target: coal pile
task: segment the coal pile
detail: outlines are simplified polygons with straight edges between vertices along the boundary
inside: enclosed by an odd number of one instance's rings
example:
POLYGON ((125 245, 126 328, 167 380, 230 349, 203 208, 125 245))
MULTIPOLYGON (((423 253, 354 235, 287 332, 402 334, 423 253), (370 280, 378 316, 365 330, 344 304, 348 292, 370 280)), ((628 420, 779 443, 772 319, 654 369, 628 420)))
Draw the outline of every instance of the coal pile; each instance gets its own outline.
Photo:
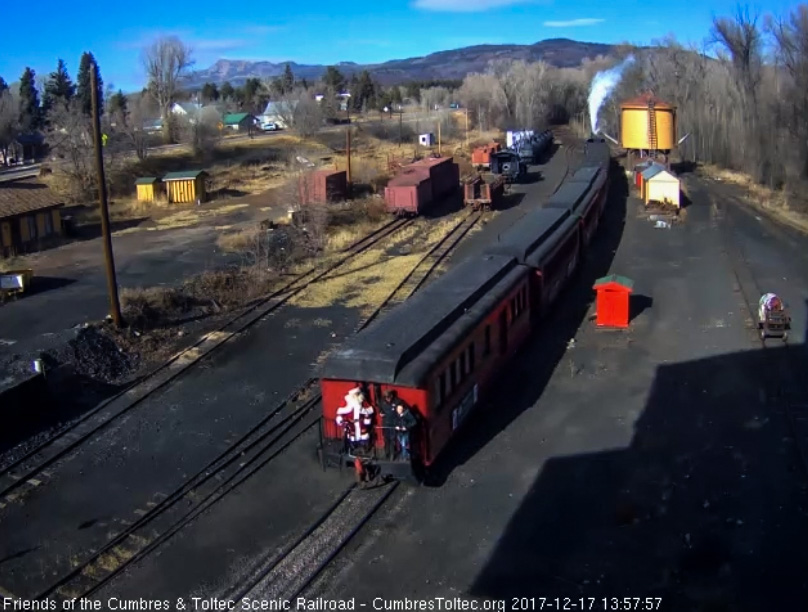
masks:
POLYGON ((90 326, 79 331, 75 339, 69 341, 64 357, 73 364, 76 373, 98 381, 110 382, 114 383, 125 379, 133 374, 139 366, 139 355, 128 352, 118 345, 115 340, 98 327, 90 326))

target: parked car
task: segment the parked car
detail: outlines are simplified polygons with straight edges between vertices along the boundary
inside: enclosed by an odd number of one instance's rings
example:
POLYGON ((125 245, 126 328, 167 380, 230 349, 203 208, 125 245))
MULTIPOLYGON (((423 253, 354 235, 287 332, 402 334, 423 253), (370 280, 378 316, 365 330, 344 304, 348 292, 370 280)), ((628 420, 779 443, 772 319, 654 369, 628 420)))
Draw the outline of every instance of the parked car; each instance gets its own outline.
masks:
POLYGON ((261 127, 262 130, 266 132, 267 131, 277 131, 281 128, 276 123, 272 122, 267 122, 269 123, 264 123, 261 127))

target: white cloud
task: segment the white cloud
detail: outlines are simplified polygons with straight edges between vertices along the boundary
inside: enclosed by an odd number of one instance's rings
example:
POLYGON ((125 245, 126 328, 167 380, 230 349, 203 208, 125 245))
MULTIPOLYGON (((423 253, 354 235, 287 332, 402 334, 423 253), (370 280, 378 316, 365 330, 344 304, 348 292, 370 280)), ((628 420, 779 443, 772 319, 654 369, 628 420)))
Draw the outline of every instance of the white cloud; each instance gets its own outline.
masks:
POLYGON ((198 51, 202 52, 211 51, 229 51, 243 48, 249 46, 250 42, 243 39, 212 39, 201 38, 197 39, 189 39, 188 42, 191 47, 192 51, 198 51))
POLYGON ((481 12, 518 4, 534 3, 534 0, 415 0, 412 6, 417 9, 440 12, 481 12))
POLYGON ((546 27, 560 28, 567 27, 576 27, 597 25, 604 22, 604 19, 596 18, 581 18, 562 21, 546 21, 542 24, 546 27))

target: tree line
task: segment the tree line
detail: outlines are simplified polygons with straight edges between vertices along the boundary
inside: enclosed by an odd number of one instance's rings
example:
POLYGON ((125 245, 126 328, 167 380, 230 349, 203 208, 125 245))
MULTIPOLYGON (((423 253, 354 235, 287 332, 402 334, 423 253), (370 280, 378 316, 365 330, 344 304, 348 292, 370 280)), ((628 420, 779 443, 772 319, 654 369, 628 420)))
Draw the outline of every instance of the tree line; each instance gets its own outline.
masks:
MULTIPOLYGON (((617 135, 620 101, 649 90, 677 107, 678 135, 691 134, 678 151, 685 160, 715 164, 743 172, 769 186, 797 192, 808 178, 808 125, 804 119, 808 103, 808 5, 801 5, 783 15, 756 16, 742 9, 732 16, 715 18, 704 44, 686 47, 670 37, 643 48, 620 44, 611 56, 587 59, 578 68, 556 68, 544 62, 493 60, 484 72, 469 75, 461 81, 423 81, 383 87, 367 70, 347 76, 331 65, 315 83, 297 77, 288 64, 281 75, 267 80, 249 79, 238 87, 208 83, 191 92, 186 84, 193 62, 191 49, 176 37, 160 38, 143 51, 142 61, 149 81, 140 95, 128 97, 119 92, 99 91, 111 143, 125 144, 143 158, 150 144, 143 128, 146 118, 163 118, 163 139, 188 142, 201 153, 219 138, 220 112, 191 123, 170 113, 172 104, 196 95, 200 101, 231 110, 260 113, 269 99, 275 102, 286 123, 304 135, 313 135, 328 119, 339 115, 340 93, 349 91, 348 111, 352 113, 390 108, 406 101, 428 108, 457 101, 467 108, 472 128, 487 129, 543 129, 554 123, 577 122, 582 126, 582 135, 588 132, 587 99, 593 76, 634 54, 635 60, 601 110, 599 123, 608 134, 617 135), (315 93, 324 97, 316 103, 315 93)), ((88 142, 89 71, 98 65, 90 53, 83 54, 74 84, 62 60, 38 89, 34 71, 27 67, 21 78, 19 92, 11 92, 6 81, 0 79, 0 147, 6 147, 16 135, 32 129, 44 129, 51 144, 73 156, 72 148, 88 142)))

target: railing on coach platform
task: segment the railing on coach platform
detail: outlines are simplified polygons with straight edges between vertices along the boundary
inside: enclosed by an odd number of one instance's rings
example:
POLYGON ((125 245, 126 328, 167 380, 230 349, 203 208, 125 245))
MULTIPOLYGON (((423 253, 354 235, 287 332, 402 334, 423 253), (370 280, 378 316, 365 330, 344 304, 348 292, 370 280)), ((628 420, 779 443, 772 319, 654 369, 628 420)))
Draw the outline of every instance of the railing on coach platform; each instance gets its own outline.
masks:
POLYGON ((348 428, 354 426, 350 421, 345 424, 339 425, 333 420, 322 417, 319 430, 320 434, 320 447, 327 454, 338 455, 343 458, 350 458, 357 457, 379 461, 408 462, 417 452, 418 445, 417 426, 409 431, 409 457, 403 457, 398 438, 399 431, 392 427, 376 425, 372 426, 367 441, 352 441, 348 433, 348 428), (392 443, 392 452, 388 455, 387 451, 388 441, 392 443))

